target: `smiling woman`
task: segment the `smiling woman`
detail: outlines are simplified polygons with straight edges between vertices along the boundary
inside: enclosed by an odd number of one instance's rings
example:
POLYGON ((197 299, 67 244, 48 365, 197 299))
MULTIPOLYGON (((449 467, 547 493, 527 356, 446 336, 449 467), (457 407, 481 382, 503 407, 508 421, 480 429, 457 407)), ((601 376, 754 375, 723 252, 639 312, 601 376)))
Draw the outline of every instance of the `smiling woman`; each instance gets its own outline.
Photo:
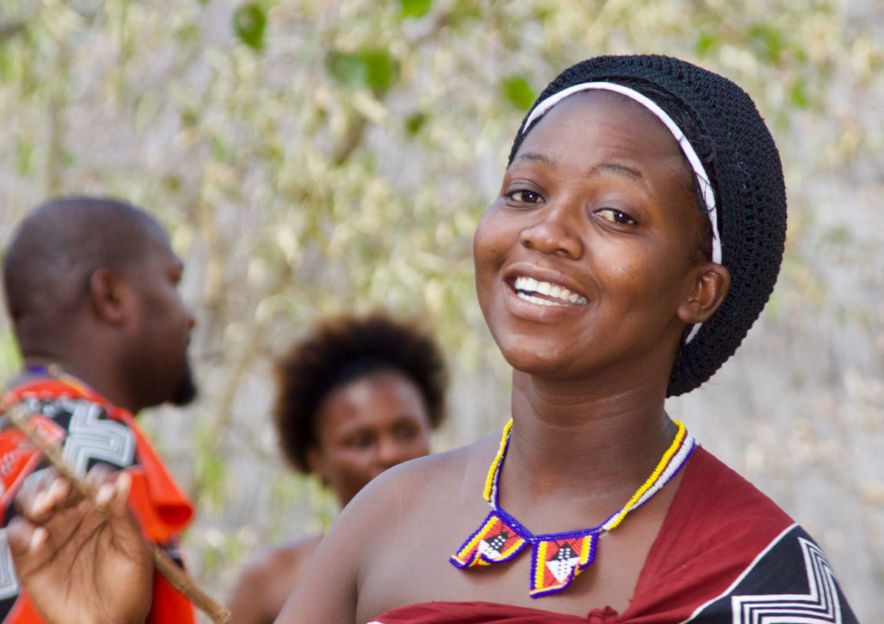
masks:
POLYGON ((593 58, 566 70, 543 92, 517 134, 500 193, 477 228, 474 243, 477 294, 485 319, 501 352, 514 369, 510 418, 501 433, 462 448, 410 462, 386 471, 354 497, 325 536, 278 622, 405 624, 459 622, 633 623, 856 622, 826 559, 809 535, 762 493, 702 448, 686 428, 666 413, 665 398, 700 386, 733 354, 771 295, 782 257, 786 224, 785 191, 777 148, 750 98, 729 80, 677 59, 655 55, 593 58))
POLYGON ((548 372, 550 366, 584 376, 588 383, 616 392, 627 391, 635 383, 634 368, 658 372, 657 385, 667 385, 672 362, 686 326, 704 322, 718 306, 727 289, 729 274, 723 266, 698 257, 696 247, 705 219, 695 208, 689 182, 692 174, 671 134, 645 108, 621 95, 603 91, 588 91, 571 95, 546 114, 527 135, 505 175, 500 195, 477 228, 474 246, 479 300, 490 328, 505 357, 516 369, 530 373, 539 359, 548 372), (576 296, 578 304, 561 299, 561 289, 576 296), (536 280, 537 290, 528 290, 524 283, 536 280))
POLYGON ((655 56, 597 57, 567 69, 543 92, 517 134, 499 195, 477 227, 474 242, 477 293, 488 327, 513 370, 511 420, 500 435, 387 472, 358 495, 331 530, 279 621, 407 623, 478 622, 746 622, 774 616, 778 621, 856 622, 824 557, 811 538, 769 499, 703 449, 687 430, 665 412, 665 397, 696 389, 731 356, 762 309, 775 284, 785 240, 785 192, 778 152, 750 98, 729 80, 674 58, 655 56), (350 553, 344 564, 336 554, 350 553))

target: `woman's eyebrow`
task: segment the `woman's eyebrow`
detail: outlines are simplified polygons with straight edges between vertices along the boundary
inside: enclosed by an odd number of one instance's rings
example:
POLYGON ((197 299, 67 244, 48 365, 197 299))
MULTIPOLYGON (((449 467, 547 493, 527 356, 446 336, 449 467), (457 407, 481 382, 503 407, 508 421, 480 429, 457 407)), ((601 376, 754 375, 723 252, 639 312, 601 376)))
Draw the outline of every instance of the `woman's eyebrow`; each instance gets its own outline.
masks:
MULTIPOLYGON (((636 180, 646 184, 646 178, 639 169, 617 162, 605 162, 594 165, 586 171, 586 178, 597 176, 612 176, 636 180)), ((540 163, 544 165, 551 166, 556 162, 550 157, 538 152, 525 152, 520 154, 514 159, 514 163, 520 161, 525 160, 540 163)))
POLYGON ((626 177, 632 179, 644 180, 643 174, 637 169, 618 163, 600 163, 590 168, 587 172, 587 177, 598 175, 612 175, 620 177, 626 177))
MULTIPOLYGON (((644 179, 643 175, 638 169, 619 163, 612 162, 608 163, 601 163, 593 166, 587 172, 587 177, 595 175, 612 175, 634 179, 644 179)), ((554 160, 544 154, 537 152, 525 152, 518 155, 514 161, 527 160, 537 162, 547 165, 554 165, 554 160)))
POLYGON ((546 156, 540 153, 534 152, 525 152, 518 155, 515 160, 517 161, 522 160, 527 160, 539 162, 543 164, 549 165, 553 165, 553 160, 546 156))

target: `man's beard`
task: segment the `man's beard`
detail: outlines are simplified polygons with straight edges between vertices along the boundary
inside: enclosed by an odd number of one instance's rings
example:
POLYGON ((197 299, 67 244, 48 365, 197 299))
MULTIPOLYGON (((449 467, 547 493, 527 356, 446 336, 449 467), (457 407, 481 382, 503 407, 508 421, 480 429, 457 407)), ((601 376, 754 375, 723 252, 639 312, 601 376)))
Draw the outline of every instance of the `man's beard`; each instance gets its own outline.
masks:
POLYGON ((184 374, 172 394, 169 400, 170 403, 177 406, 184 406, 193 402, 198 395, 198 388, 194 376, 192 368, 189 361, 187 361, 184 374))

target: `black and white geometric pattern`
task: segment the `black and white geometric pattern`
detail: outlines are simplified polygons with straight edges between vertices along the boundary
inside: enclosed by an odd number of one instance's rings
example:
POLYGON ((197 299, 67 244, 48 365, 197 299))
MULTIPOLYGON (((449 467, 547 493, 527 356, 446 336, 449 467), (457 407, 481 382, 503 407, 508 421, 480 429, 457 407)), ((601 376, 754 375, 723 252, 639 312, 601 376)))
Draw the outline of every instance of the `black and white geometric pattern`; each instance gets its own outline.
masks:
POLYGON ((109 419, 103 409, 94 403, 83 400, 64 400, 59 402, 70 414, 67 436, 64 443, 63 454, 66 461, 78 474, 84 474, 97 461, 113 464, 118 467, 130 466, 135 456, 135 441, 134 434, 125 424, 109 419))
POLYGON ((487 540, 481 540, 478 545, 478 550, 484 555, 490 559, 495 560, 499 558, 502 552, 507 540, 511 535, 504 530, 487 540))
POLYGON ((546 566, 557 580, 561 583, 568 579, 573 569, 579 563, 580 558, 570 545, 566 543, 561 546, 556 553, 546 564, 546 566))
POLYGON ((797 539, 803 552, 808 584, 809 592, 804 594, 754 595, 732 596, 732 607, 735 617, 735 624, 769 624, 780 620, 786 615, 797 618, 795 622, 842 622, 841 611, 837 585, 832 569, 821 550, 813 543, 803 538, 797 539))
MULTIPOLYGON (((65 460, 82 475, 97 463, 107 463, 120 470, 138 464, 135 452, 136 444, 134 434, 125 424, 111 419, 101 406, 85 400, 65 399, 35 400, 29 408, 50 418, 58 425, 68 430, 62 450, 65 460)), ((0 622, 4 621, 14 606, 20 592, 19 582, 13 566, 4 527, 0 532, 0 622)), ((6 511, 2 520, 5 527, 16 512, 11 505, 6 511)), ((43 470, 37 470, 30 474, 26 480, 39 478, 43 470)))
POLYGON ((720 596, 699 608, 686 622, 701 624, 857 624, 857 620, 846 601, 836 580, 832 569, 821 550, 799 526, 793 525, 782 534, 762 553, 733 585, 720 596))
POLYGON ((0 529, 0 600, 4 600, 18 595, 20 591, 20 587, 17 575, 15 571, 10 550, 7 543, 6 528, 0 529))

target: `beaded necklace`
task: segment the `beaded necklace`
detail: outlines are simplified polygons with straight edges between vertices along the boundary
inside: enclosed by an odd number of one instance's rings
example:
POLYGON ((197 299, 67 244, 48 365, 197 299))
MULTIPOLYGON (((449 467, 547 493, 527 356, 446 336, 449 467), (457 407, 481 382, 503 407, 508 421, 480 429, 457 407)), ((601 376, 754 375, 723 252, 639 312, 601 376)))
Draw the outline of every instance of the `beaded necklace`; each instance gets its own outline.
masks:
POLYGON ((88 392, 92 390, 83 382, 62 370, 58 365, 53 363, 46 366, 40 365, 29 366, 25 369, 27 374, 34 377, 48 377, 53 378, 82 392, 88 392))
POLYGON ((492 508, 476 531, 469 536, 449 561, 458 568, 492 565, 512 560, 530 543, 532 554, 530 573, 529 594, 533 599, 563 591, 577 575, 594 561, 598 540, 618 526, 628 514, 650 500, 685 464, 697 444, 681 422, 675 420, 678 430, 672 443, 648 478, 623 507, 597 526, 577 531, 535 535, 522 525, 499 505, 499 483, 502 466, 508 449, 512 424, 512 419, 504 427, 499 449, 489 469, 483 496, 492 508))

